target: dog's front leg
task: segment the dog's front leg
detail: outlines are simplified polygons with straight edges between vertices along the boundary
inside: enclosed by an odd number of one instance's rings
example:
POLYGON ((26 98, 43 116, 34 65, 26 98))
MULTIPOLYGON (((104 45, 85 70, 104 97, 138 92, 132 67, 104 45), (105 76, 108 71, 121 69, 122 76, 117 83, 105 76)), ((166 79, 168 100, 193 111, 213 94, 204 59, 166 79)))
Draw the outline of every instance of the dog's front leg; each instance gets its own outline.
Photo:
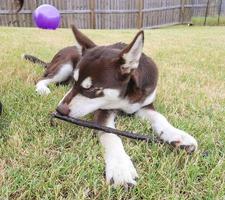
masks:
MULTIPOLYGON (((105 154, 104 156, 106 165, 106 179, 107 183, 114 184, 112 185, 117 186, 121 185, 127 188, 131 186, 136 185, 136 181, 135 180, 138 176, 136 171, 130 158, 126 153, 123 146, 121 139, 117 136, 113 134, 100 132, 99 137, 100 137, 100 141, 104 148, 105 154)), ((96 120, 99 124, 113 128, 115 128, 115 124, 114 122, 115 116, 115 112, 111 111, 99 110, 95 115, 96 120)))
POLYGON ((148 106, 139 110, 136 114, 138 116, 142 118, 143 119, 150 121, 151 124, 153 129, 163 141, 173 145, 177 147, 183 148, 189 153, 193 152, 197 150, 197 142, 194 137, 193 137, 189 134, 183 131, 172 126, 167 120, 164 116, 156 111, 155 110, 152 104, 148 106))

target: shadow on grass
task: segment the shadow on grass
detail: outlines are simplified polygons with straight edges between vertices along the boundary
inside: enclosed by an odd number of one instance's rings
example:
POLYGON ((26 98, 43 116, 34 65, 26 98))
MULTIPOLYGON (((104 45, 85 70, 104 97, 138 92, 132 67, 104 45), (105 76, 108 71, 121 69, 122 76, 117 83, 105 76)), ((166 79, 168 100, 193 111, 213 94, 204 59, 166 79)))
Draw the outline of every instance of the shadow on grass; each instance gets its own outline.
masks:
POLYGON ((3 142, 7 140, 9 136, 7 133, 8 133, 8 129, 10 126, 11 122, 9 116, 7 114, 6 108, 2 106, 1 108, 2 108, 0 116, 0 141, 4 141, 3 142))

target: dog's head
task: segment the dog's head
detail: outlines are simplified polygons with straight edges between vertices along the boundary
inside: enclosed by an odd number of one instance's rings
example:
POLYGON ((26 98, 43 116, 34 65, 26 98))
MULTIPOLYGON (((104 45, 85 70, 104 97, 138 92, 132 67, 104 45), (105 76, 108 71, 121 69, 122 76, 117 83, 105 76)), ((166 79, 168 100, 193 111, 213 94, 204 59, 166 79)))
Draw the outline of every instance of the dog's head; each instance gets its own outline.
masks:
POLYGON ((64 115, 68 115, 72 117, 81 117, 98 109, 117 109, 118 100, 124 97, 129 82, 132 75, 139 66, 139 62, 142 52, 144 39, 144 35, 143 31, 138 32, 134 39, 129 45, 125 45, 124 48, 116 48, 112 45, 106 46, 98 46, 86 36, 73 26, 72 29, 81 51, 82 56, 76 67, 74 74, 74 78, 75 82, 72 88, 63 98, 60 102, 57 108, 58 112, 64 115))

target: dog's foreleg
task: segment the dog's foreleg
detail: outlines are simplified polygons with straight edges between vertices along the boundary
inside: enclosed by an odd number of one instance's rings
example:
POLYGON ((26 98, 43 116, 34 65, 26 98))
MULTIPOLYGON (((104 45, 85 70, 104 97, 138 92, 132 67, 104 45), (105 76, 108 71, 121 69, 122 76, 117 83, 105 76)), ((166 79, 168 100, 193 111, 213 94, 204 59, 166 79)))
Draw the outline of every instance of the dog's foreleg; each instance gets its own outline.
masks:
POLYGON ((173 145, 176 147, 180 147, 183 148, 189 153, 193 152, 197 150, 197 142, 194 137, 193 137, 187 133, 172 126, 164 116, 156 111, 155 110, 152 104, 148 106, 139 110, 136 114, 136 116, 138 116, 142 118, 143 119, 148 120, 151 124, 153 129, 157 134, 163 141, 173 145))
MULTIPOLYGON (((104 148, 105 155, 104 155, 106 166, 106 179, 107 183, 113 184, 115 186, 122 185, 126 187, 136 185, 136 181, 135 180, 138 176, 136 171, 130 158, 126 153, 123 146, 121 139, 117 136, 113 134, 100 132, 100 141, 104 148)), ((99 110, 95 115, 96 120, 99 124, 113 128, 115 128, 115 124, 114 121, 115 117, 115 113, 112 111, 99 110)))
POLYGON ((52 83, 60 83, 67 80, 72 74, 73 72, 73 68, 72 63, 67 63, 62 65, 61 65, 59 69, 54 75, 50 74, 46 75, 48 76, 44 78, 39 81, 38 82, 36 85, 36 91, 41 95, 48 95, 50 93, 50 89, 48 87, 49 84, 52 83))
POLYGON ((46 95, 50 94, 51 91, 50 90, 48 87, 48 86, 52 81, 52 79, 50 78, 46 78, 42 79, 39 81, 38 82, 36 85, 36 92, 41 95, 46 95))

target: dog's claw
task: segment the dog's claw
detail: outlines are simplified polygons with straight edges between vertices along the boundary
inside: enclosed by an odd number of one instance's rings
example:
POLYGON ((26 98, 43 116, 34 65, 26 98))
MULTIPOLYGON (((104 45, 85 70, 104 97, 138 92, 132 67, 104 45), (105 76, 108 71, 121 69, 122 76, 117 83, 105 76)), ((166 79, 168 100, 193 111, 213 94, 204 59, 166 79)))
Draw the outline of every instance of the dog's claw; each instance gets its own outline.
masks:
POLYGON ((185 147, 186 152, 189 154, 193 153, 196 149, 197 148, 193 145, 189 145, 185 147))
POLYGON ((175 148, 177 148, 178 147, 180 142, 178 141, 172 141, 170 144, 175 148))
POLYGON ((188 154, 189 154, 193 153, 196 149, 196 146, 194 145, 179 145, 180 143, 180 141, 174 141, 170 143, 171 145, 172 146, 177 149, 178 148, 185 150, 188 154))
POLYGON ((121 186, 125 188, 132 187, 137 184, 136 183, 135 178, 139 176, 138 175, 129 156, 127 154, 123 153, 122 152, 119 156, 118 153, 116 157, 115 158, 114 154, 110 155, 109 154, 106 160, 106 182, 114 187, 118 187, 121 186))
POLYGON ((114 179, 112 177, 110 180, 110 185, 113 185, 114 183, 114 179))
POLYGON ((132 183, 127 183, 127 188, 128 190, 134 188, 136 186, 132 183))
POLYGON ((185 150, 190 146, 188 145, 180 145, 180 149, 185 149, 185 150))

